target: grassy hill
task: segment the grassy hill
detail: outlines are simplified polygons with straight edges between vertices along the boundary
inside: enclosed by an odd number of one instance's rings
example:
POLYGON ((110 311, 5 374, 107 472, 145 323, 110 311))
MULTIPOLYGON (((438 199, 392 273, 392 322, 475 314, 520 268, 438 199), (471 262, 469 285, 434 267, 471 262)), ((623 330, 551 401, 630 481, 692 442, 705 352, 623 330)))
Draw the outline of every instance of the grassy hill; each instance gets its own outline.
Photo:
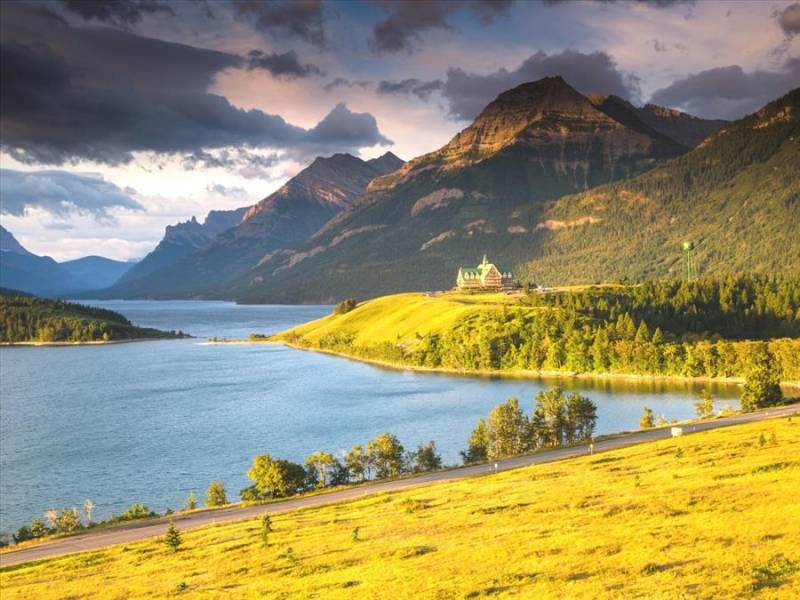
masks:
POLYGON ((0 343, 76 343, 103 342, 138 339, 180 337, 183 333, 165 332, 150 328, 137 327, 121 314, 109 310, 57 300, 43 299, 12 290, 0 288, 0 343))
POLYGON ((800 506, 795 499, 800 483, 800 421, 796 418, 743 425, 581 458, 448 483, 434 484, 399 493, 372 496, 353 502, 272 515, 274 530, 265 549, 261 544, 258 519, 186 532, 180 552, 172 553, 157 539, 0 570, 3 598, 135 598, 176 597, 209 598, 378 598, 390 591, 393 598, 468 598, 501 597, 593 599, 600 597, 790 598, 800 596, 800 528, 800 506))
POLYGON ((651 282, 641 285, 576 286, 529 294, 397 294, 363 302, 344 314, 336 313, 272 336, 273 341, 407 367, 462 372, 505 372, 729 378, 743 378, 762 353, 769 351, 783 382, 800 382, 800 281, 732 278, 719 282, 651 282))

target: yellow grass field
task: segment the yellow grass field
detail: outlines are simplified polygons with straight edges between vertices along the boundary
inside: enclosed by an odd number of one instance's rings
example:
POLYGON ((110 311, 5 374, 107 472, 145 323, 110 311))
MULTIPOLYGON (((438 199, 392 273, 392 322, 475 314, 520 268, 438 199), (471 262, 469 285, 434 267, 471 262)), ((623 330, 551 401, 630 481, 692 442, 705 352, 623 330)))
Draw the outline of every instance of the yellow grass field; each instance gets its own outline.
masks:
POLYGON ((481 311, 495 310, 505 304, 515 304, 519 302, 518 298, 502 294, 445 294, 437 296, 428 296, 422 293, 406 293, 380 297, 363 303, 349 312, 341 315, 333 314, 286 331, 272 338, 277 341, 286 340, 298 335, 313 343, 331 333, 344 334, 353 334, 355 343, 361 345, 367 345, 386 342, 416 342, 416 336, 445 332, 464 319, 467 315, 481 311))
POLYGON ((261 545, 258 519, 184 533, 182 550, 172 554, 159 539, 4 570, 0 575, 3 600, 43 598, 428 598, 435 599, 501 597, 578 599, 613 598, 800 598, 800 418, 788 418, 706 432, 596 455, 456 482, 435 484, 409 491, 274 516, 269 548, 261 545))

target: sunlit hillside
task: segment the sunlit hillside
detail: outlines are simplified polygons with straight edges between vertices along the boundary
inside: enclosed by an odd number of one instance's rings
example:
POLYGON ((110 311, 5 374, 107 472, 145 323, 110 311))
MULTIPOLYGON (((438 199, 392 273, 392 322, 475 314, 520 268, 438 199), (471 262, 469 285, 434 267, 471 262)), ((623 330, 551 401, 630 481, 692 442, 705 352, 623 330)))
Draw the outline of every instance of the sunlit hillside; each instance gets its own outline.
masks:
POLYGON ((268 548, 262 546, 259 520, 184 532, 182 548, 174 554, 158 539, 4 570, 0 575, 4 598, 129 598, 181 596, 196 598, 476 598, 485 596, 532 598, 735 598, 796 598, 800 593, 800 527, 800 508, 796 493, 800 486, 800 418, 789 418, 717 430, 601 454, 452 483, 435 484, 400 493, 372 496, 359 501, 275 515, 268 548))

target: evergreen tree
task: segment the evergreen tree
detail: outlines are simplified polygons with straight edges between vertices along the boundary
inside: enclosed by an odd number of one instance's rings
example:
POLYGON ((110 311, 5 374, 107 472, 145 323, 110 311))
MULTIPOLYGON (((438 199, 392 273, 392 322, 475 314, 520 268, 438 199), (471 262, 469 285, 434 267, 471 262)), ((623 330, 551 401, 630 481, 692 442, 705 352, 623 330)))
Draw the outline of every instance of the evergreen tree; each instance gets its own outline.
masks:
POLYGON ((169 549, 173 552, 177 552, 182 543, 182 537, 180 532, 175 526, 173 521, 170 521, 164 538, 164 542, 169 549))

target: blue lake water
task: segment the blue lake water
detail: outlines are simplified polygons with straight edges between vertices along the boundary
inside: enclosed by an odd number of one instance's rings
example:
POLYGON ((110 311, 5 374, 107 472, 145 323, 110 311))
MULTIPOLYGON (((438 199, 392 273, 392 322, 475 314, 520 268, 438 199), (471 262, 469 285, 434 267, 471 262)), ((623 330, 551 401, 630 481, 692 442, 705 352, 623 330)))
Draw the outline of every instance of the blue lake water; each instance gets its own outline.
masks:
MULTIPOLYGON (((139 325, 187 331, 200 339, 143 342, 103 346, 20 348, 0 348, 0 531, 10 532, 52 507, 79 506, 89 497, 95 504, 97 519, 119 512, 132 501, 144 502, 155 511, 179 508, 192 490, 201 502, 211 480, 223 480, 231 498, 249 483, 245 475, 253 456, 263 452, 300 462, 315 449, 337 453, 384 431, 394 432, 408 449, 428 440, 435 440, 446 462, 454 465, 475 422, 498 403, 515 394, 530 412, 536 391, 554 385, 554 381, 464 377, 388 370, 328 355, 295 350, 276 345, 204 345, 206 337, 243 338, 252 332, 273 333, 331 312, 326 306, 241 306, 219 302, 108 301, 90 303, 120 312, 139 325)), ((698 385, 561 380, 562 387, 581 390, 598 404, 598 434, 636 428, 644 405, 672 420, 693 416, 693 402, 702 388, 698 385)), ((736 406, 736 386, 711 386, 716 398, 736 406)))

